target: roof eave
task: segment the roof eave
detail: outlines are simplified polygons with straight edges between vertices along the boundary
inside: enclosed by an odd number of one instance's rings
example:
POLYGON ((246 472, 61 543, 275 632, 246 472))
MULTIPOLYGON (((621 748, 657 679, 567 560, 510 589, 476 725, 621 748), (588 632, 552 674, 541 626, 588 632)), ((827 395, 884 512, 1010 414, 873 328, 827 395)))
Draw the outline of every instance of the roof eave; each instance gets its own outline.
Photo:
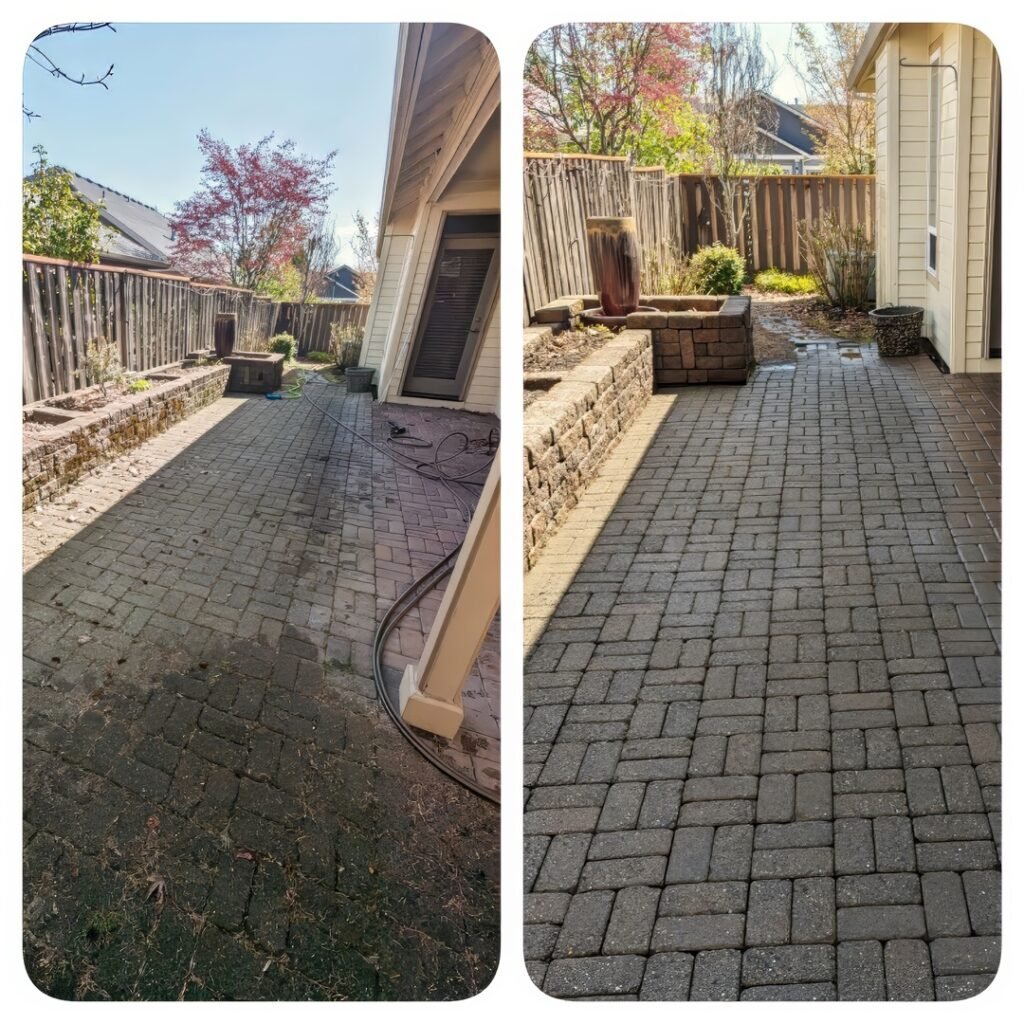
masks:
POLYGON ((380 210, 376 255, 380 256, 392 210, 394 194, 408 136, 409 124, 418 78, 417 71, 421 69, 421 52, 425 56, 425 41, 429 43, 429 26, 424 23, 403 23, 400 27, 393 92, 383 194, 380 210))
POLYGON ((874 92, 874 59, 879 48, 898 23, 870 23, 864 39, 847 79, 847 83, 851 89, 860 92, 874 92))

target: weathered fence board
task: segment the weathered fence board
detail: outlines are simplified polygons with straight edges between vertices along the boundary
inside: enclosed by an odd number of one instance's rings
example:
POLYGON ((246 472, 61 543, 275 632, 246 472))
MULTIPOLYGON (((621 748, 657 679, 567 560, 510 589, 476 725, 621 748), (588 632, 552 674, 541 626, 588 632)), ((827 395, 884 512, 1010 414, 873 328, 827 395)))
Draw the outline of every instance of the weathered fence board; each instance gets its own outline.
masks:
MULTIPOLYGON (((585 221, 588 216, 635 216, 643 257, 645 288, 659 266, 674 255, 687 255, 706 245, 728 240, 718 184, 713 197, 701 175, 666 174, 664 168, 638 168, 623 158, 560 154, 526 154, 524 162, 524 316, 561 295, 591 292, 594 288, 587 259, 585 221)), ((773 267, 803 274, 808 268, 799 238, 799 223, 834 213, 843 224, 861 224, 870 240, 874 235, 875 185, 874 176, 784 176, 749 178, 744 186, 749 196, 749 218, 737 245, 752 272, 773 267)), ((736 208, 744 201, 737 195, 736 208)))
MULTIPOLYGON (((297 303, 284 303, 238 288, 204 284, 180 276, 120 268, 82 266, 42 257, 23 257, 23 401, 27 403, 62 394, 86 384, 83 371, 88 341, 102 337, 119 345, 122 363, 129 371, 144 371, 183 359, 189 351, 212 347, 214 318, 219 311, 236 314, 238 348, 264 348, 272 335, 285 331, 294 334, 300 318, 297 303)), ((299 353, 328 348, 331 324, 336 321, 357 326, 365 325, 369 303, 309 303, 303 319, 299 353)))
POLYGON ((344 326, 361 327, 365 325, 369 304, 365 302, 321 302, 307 305, 304 316, 300 315, 301 305, 297 303, 281 303, 274 333, 287 332, 295 336, 299 343, 299 354, 305 354, 311 351, 329 351, 331 325, 339 322, 344 326))

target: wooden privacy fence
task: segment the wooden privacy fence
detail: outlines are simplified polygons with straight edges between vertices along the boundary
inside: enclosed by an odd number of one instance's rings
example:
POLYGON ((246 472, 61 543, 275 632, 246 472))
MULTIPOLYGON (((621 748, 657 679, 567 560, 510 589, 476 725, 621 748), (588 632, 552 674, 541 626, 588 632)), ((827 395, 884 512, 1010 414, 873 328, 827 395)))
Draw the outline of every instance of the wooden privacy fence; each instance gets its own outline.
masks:
POLYGON ((369 306, 369 302, 322 302, 307 305, 304 318, 299 315, 300 303, 281 303, 275 333, 286 332, 296 337, 299 342, 299 354, 305 354, 311 351, 330 351, 331 328, 334 323, 340 323, 344 326, 363 327, 366 322, 369 306))
MULTIPOLYGON (((85 266, 38 256, 23 256, 23 401, 27 403, 67 393, 86 384, 83 371, 86 346, 91 339, 104 338, 119 345, 122 365, 129 371, 144 371, 182 360, 189 351, 213 347, 215 314, 228 313, 236 315, 236 348, 254 350, 265 348, 270 337, 289 327, 281 325, 283 309, 286 324, 295 320, 295 304, 282 303, 241 288, 200 283, 183 276, 94 265, 85 266)), ((332 303, 310 307, 317 311, 309 325, 328 335, 332 317, 364 324, 367 304, 350 304, 359 310, 332 303)), ((307 338, 316 341, 320 334, 304 332, 307 338)), ((302 352, 319 345, 299 344, 302 352)))
MULTIPOLYGON (((561 295, 592 292, 593 288, 587 257, 585 222, 588 216, 634 216, 643 253, 645 286, 673 256, 691 254, 702 246, 727 239, 725 221, 701 175, 667 174, 663 168, 636 168, 624 158, 558 154, 527 154, 524 163, 524 302, 526 316, 561 295)), ((808 271, 799 240, 797 224, 834 213, 842 224, 862 225, 869 239, 874 236, 874 176, 790 175, 749 178, 743 183, 750 196, 749 214, 739 246, 751 273, 772 267, 795 272, 808 271)), ((714 182, 715 193, 720 199, 721 187, 714 182)))

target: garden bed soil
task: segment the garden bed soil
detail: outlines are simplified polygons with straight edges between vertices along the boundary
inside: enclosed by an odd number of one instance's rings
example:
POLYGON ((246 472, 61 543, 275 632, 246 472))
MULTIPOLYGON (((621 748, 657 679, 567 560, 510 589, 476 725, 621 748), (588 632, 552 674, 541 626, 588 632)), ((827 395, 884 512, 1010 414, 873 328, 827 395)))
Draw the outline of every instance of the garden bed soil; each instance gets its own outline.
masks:
POLYGON ((226 364, 180 369, 175 366, 153 371, 152 386, 144 391, 113 394, 109 388, 107 400, 97 405, 93 398, 99 389, 89 389, 23 407, 23 507, 28 508, 51 499, 65 491, 80 477, 132 448, 223 395, 229 369, 226 364))
POLYGON ((588 356, 597 351, 616 337, 616 332, 605 330, 568 330, 557 334, 551 333, 540 343, 524 354, 523 367, 525 372, 565 371, 573 369, 588 356))
POLYGON ((830 307, 818 296, 795 296, 758 292, 748 287, 743 291, 751 297, 754 332, 754 346, 756 361, 761 364, 781 362, 790 364, 796 356, 797 344, 832 343, 839 341, 867 342, 873 338, 873 328, 866 312, 853 310, 843 311, 830 307))

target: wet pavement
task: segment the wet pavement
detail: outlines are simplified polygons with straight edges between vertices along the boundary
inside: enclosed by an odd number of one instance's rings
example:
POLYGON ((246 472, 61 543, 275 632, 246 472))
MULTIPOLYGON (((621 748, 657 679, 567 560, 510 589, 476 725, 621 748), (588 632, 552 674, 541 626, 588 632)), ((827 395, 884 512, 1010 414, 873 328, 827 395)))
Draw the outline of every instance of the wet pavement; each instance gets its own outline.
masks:
POLYGON ((1000 925, 999 378, 943 376, 925 357, 884 361, 867 345, 852 359, 833 344, 797 352, 791 363, 760 368, 747 387, 692 387, 655 394, 526 579, 526 955, 533 980, 551 996, 586 999, 763 1000, 958 1000, 984 989, 998 965, 1000 925))

